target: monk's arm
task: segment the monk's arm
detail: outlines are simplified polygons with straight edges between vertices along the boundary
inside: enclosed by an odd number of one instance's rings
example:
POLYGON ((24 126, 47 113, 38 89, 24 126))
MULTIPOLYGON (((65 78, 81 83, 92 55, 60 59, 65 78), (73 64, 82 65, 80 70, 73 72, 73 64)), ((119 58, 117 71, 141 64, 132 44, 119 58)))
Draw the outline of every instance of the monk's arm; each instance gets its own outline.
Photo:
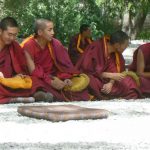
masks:
POLYGON ((29 72, 30 73, 34 72, 32 71, 35 70, 35 65, 33 60, 30 54, 26 51, 25 50, 25 55, 26 59, 29 72))
POLYGON ((34 62, 30 54, 26 51, 25 52, 25 53, 27 64, 29 71, 30 74, 37 77, 42 79, 49 84, 54 88, 59 90, 63 88, 65 85, 65 83, 56 77, 51 77, 44 73, 44 72, 41 66, 36 67, 34 62))
POLYGON ((41 79, 42 79, 49 84, 51 84, 51 77, 49 75, 45 74, 41 66, 36 66, 32 57, 29 53, 29 52, 25 50, 25 55, 28 68, 29 72, 32 76, 35 76, 41 79))
POLYGON ((115 82, 116 81, 111 79, 109 82, 113 85, 115 82))
POLYGON ((104 72, 99 76, 102 78, 108 78, 112 80, 116 80, 119 81, 125 77, 126 76, 121 73, 114 73, 108 72, 104 72))
POLYGON ((150 77, 150 72, 144 72, 145 66, 145 64, 143 52, 139 49, 138 51, 137 58, 137 72, 140 76, 149 77, 150 77))

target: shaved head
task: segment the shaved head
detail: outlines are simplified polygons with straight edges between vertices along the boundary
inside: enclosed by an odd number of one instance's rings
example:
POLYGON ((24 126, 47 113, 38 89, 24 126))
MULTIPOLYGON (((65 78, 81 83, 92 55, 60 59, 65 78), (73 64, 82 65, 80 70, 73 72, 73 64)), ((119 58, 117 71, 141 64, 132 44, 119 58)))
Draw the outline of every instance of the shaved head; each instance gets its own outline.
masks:
POLYGON ((14 27, 18 28, 18 26, 17 22, 14 18, 10 17, 6 17, 2 19, 0 23, 0 29, 3 30, 7 30, 8 27, 14 27))
POLYGON ((123 43, 127 40, 129 40, 129 36, 124 32, 120 30, 117 31, 111 34, 110 39, 110 43, 112 44, 119 43, 123 43))
POLYGON ((17 22, 14 18, 10 17, 5 17, 7 18, 3 18, 0 23, 0 38, 1 42, 5 45, 9 45, 10 44, 14 41, 16 40, 16 36, 17 36, 19 29, 18 31, 18 26, 17 22))
POLYGON ((39 29, 40 30, 44 30, 46 28, 46 24, 53 21, 46 19, 37 19, 34 24, 34 32, 37 36, 38 34, 39 29))
POLYGON ((52 21, 47 19, 37 19, 34 24, 34 29, 35 37, 38 38, 42 38, 42 40, 45 40, 47 42, 51 41, 53 39, 54 33, 54 26, 52 21))

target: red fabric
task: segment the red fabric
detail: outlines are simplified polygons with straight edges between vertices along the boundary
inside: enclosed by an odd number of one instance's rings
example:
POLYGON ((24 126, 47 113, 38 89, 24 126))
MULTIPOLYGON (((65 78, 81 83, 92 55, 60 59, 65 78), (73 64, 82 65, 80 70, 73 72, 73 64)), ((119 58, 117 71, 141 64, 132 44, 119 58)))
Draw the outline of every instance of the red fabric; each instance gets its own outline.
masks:
POLYGON ((81 92, 68 92, 60 91, 53 89, 50 85, 50 81, 51 83, 52 76, 56 76, 62 79, 71 78, 73 74, 79 74, 79 71, 77 71, 71 62, 71 61, 68 55, 67 51, 57 39, 53 39, 51 43, 51 45, 53 52, 53 58, 51 55, 48 46, 45 47, 45 49, 41 49, 39 45, 37 43, 34 38, 31 38, 24 46, 24 50, 26 50, 29 52, 33 59, 36 67, 32 74, 36 79, 34 81, 33 86, 40 85, 38 84, 42 85, 42 89, 53 94, 56 100, 61 101, 81 100, 88 100, 89 98, 88 94, 86 90, 81 92))
MULTIPOLYGON (((90 82, 89 88, 92 94, 96 96, 97 98, 101 99, 104 94, 103 94, 100 92, 104 84, 109 82, 109 80, 104 79, 100 78, 100 75, 104 72, 117 72, 116 61, 115 54, 113 53, 108 57, 107 58, 105 54, 104 43, 104 39, 99 39, 88 46, 85 52, 78 62, 76 66, 76 68, 83 72, 87 73, 91 79, 90 82)), ((120 81, 121 82, 115 81, 113 88, 110 94, 105 96, 110 97, 108 98, 121 97, 127 99, 134 98, 138 98, 140 94, 135 82, 129 77, 127 77, 120 81)), ((120 58, 121 72, 124 71, 125 67, 125 63, 122 54, 120 54, 120 58)))
MULTIPOLYGON (((134 52, 133 57, 133 61, 129 67, 129 70, 135 71, 136 73, 137 69, 137 55, 139 48, 143 53, 144 57, 144 61, 145 65, 144 72, 150 72, 150 43, 145 43, 147 44, 144 44, 138 47, 136 51, 134 52)), ((140 88, 140 89, 144 95, 149 96, 150 96, 150 78, 142 77, 141 75, 140 80, 140 85, 141 83, 140 88)))
MULTIPOLYGON (((5 47, 4 48, 0 53, 0 71, 3 72, 4 76, 5 77, 10 78, 8 77, 12 77, 19 73, 26 74, 27 74, 26 66, 25 63, 25 59, 23 51, 19 45, 18 43, 14 42, 12 44, 5 47)), ((34 93, 36 89, 34 88, 31 90, 27 90, 21 89, 15 90, 5 87, 2 85, 0 85, 0 103, 9 103, 11 97, 16 97, 20 96, 23 97, 27 97, 34 93)))
MULTIPOLYGON (((69 45, 68 50, 69 55, 73 64, 76 64, 79 58, 82 54, 78 52, 77 47, 78 40, 79 34, 78 34, 74 36, 73 36, 70 41, 69 45)), ((85 39, 85 43, 84 44, 81 40, 80 45, 79 47, 84 50, 86 49, 86 48, 89 44, 88 40, 85 39)))
POLYGON ((26 62, 25 58, 24 53, 20 46, 17 42, 13 42, 13 43, 9 45, 8 49, 9 49, 12 62, 12 65, 14 69, 17 74, 22 73, 27 74, 28 72, 27 65, 26 67, 26 62))
POLYGON ((150 43, 145 43, 147 44, 144 44, 138 47, 137 50, 136 49, 133 55, 133 61, 129 67, 129 70, 136 71, 137 69, 137 54, 139 49, 143 52, 145 64, 145 69, 144 70, 145 72, 149 72, 150 70, 150 58, 149 60, 150 56, 150 43))

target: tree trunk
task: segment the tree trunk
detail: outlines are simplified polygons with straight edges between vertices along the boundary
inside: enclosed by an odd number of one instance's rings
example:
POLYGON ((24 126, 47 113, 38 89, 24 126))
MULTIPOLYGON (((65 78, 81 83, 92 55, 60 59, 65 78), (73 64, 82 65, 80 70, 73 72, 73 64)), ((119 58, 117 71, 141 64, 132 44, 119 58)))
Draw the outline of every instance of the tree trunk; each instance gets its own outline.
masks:
POLYGON ((133 17, 131 11, 126 9, 124 15, 123 14, 122 26, 122 30, 128 34, 131 38, 133 40, 134 38, 135 40, 138 34, 142 29, 147 15, 147 13, 142 10, 138 10, 140 11, 135 15, 137 16, 133 17))
POLYGON ((133 24, 134 22, 131 34, 131 39, 135 39, 137 37, 138 33, 140 33, 143 27, 147 14, 148 13, 145 13, 142 11, 138 13, 134 19, 133 17, 133 24))
POLYGON ((131 26, 132 28, 131 20, 131 16, 129 11, 126 7, 124 14, 123 13, 122 24, 122 30, 128 34, 129 36, 131 33, 131 26))

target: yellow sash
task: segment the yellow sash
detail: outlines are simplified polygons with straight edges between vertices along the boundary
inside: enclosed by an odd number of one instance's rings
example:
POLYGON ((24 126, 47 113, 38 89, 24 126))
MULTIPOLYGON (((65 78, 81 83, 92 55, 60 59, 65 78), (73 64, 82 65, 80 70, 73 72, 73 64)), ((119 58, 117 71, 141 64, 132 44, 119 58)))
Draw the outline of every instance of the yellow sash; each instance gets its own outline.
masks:
MULTIPOLYGON (((119 74, 121 72, 121 68, 119 56, 118 52, 115 52, 116 63, 117 71, 119 74)), ((105 56, 107 59, 108 55, 108 51, 107 44, 107 40, 109 40, 109 36, 104 36, 104 42, 105 56)))
POLYGON ((134 78, 134 80, 139 87, 140 85, 140 81, 139 77, 135 72, 129 71, 125 71, 121 73, 125 75, 126 76, 130 76, 133 80, 134 78))
MULTIPOLYGON (((81 36, 81 34, 79 34, 77 44, 77 49, 79 53, 83 53, 84 51, 84 50, 80 48, 81 36)), ((87 39, 87 40, 90 45, 92 42, 90 38, 87 39)))
POLYGON ((29 41, 29 40, 35 36, 31 35, 24 40, 23 41, 20 45, 22 47, 23 47, 25 43, 29 41))
POLYGON ((30 77, 28 76, 23 78, 19 76, 15 76, 17 77, 7 78, 1 78, 0 76, 0 84, 1 84, 7 87, 14 89, 30 89, 32 86, 32 81, 30 77))

